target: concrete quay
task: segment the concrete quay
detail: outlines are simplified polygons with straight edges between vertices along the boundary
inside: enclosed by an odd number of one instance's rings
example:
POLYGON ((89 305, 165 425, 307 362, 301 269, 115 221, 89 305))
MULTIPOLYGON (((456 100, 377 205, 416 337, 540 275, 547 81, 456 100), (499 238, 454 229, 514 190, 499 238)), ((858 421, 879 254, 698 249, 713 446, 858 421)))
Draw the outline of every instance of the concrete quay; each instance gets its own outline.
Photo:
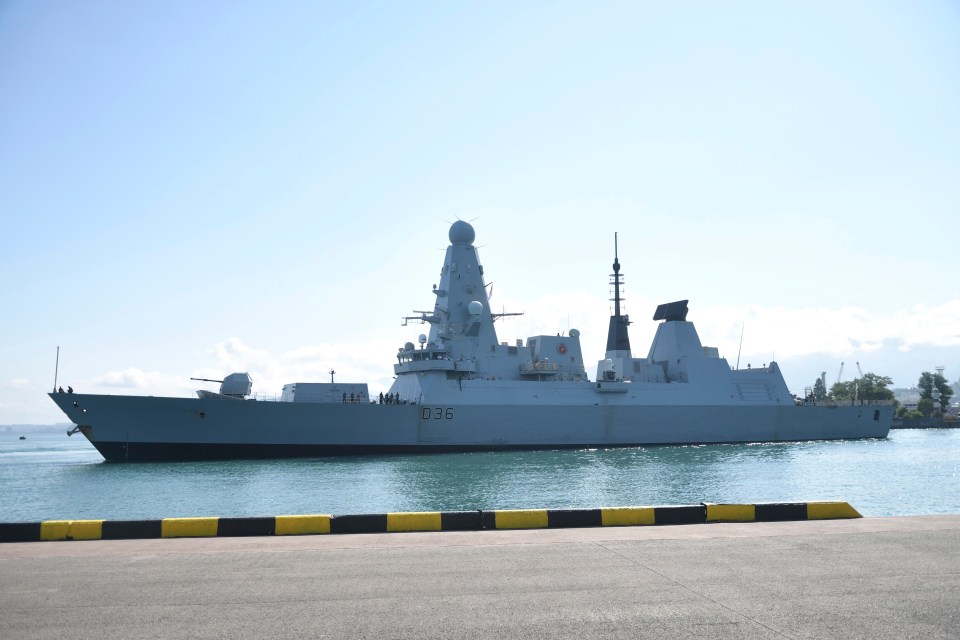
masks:
POLYGON ((0 544, 0 637, 14 639, 59 638, 671 638, 955 638, 960 634, 960 515, 786 522, 729 523, 670 526, 368 534, 318 536, 28 542, 0 544))

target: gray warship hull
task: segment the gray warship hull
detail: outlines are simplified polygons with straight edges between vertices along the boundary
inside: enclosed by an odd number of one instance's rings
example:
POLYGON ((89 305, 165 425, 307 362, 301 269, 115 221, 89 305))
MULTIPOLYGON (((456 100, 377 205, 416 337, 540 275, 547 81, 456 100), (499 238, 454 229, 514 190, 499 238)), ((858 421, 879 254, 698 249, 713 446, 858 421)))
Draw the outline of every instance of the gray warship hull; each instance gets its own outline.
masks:
POLYGON ((274 458, 390 453, 420 453, 519 449, 598 448, 656 445, 810 441, 817 439, 884 438, 888 433, 893 411, 891 405, 799 406, 664 405, 656 406, 616 405, 476 405, 451 403, 444 405, 317 404, 209 398, 203 399, 71 394, 50 395, 106 460, 115 462, 274 458))

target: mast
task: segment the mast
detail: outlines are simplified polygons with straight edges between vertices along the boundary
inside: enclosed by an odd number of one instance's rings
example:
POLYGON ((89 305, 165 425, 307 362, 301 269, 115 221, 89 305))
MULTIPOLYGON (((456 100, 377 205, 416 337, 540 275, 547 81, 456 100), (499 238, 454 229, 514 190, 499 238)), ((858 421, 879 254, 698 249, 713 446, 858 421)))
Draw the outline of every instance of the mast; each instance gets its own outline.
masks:
POLYGON ((615 232, 615 259, 613 263, 613 269, 614 273, 610 275, 614 289, 614 313, 610 320, 607 345, 606 349, 608 357, 612 356, 611 352, 627 352, 619 356, 631 358, 628 331, 629 319, 627 315, 621 315, 621 305, 620 286, 622 282, 620 272, 620 264, 618 258, 618 238, 615 232))
POLYGON ((615 259, 613 265, 613 271, 615 298, 614 297, 615 307, 615 311, 614 315, 618 318, 621 314, 620 303, 621 300, 619 291, 620 281, 621 277, 619 273, 620 269, 620 264, 618 258, 618 235, 615 231, 615 259))

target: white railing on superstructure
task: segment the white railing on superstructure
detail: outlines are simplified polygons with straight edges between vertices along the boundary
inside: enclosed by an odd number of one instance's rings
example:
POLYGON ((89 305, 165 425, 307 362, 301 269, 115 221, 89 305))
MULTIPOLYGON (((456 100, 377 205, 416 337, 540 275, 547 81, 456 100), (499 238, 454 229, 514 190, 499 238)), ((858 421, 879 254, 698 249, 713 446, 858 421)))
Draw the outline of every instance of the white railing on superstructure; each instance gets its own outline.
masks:
POLYGON ((826 398, 818 401, 811 399, 804 401, 801 399, 801 406, 889 406, 894 404, 894 400, 868 400, 860 399, 854 400, 850 399, 846 400, 837 400, 826 398))
POLYGON ((253 393, 246 397, 247 400, 252 400, 270 402, 277 402, 281 401, 280 396, 276 394, 258 393, 253 393))

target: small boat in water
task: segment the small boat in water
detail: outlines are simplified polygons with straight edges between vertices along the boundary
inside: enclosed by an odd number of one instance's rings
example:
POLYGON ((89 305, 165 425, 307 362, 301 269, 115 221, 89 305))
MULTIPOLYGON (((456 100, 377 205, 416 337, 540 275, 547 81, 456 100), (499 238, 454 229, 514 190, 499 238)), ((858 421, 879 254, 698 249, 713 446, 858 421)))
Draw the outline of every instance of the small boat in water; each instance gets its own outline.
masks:
POLYGON ((628 334, 629 317, 621 313, 621 273, 616 250, 613 264, 614 312, 610 320, 605 354, 591 380, 583 363, 579 333, 575 328, 563 336, 537 335, 511 344, 499 341, 494 322, 500 316, 489 308, 483 269, 474 244, 475 230, 468 222, 453 222, 439 283, 432 287, 433 309, 403 319, 429 325, 429 332, 398 348, 394 382, 388 393, 371 402, 367 383, 301 382, 284 385, 278 402, 251 398, 252 382, 247 373, 232 373, 222 380, 219 392, 199 390, 196 398, 53 393, 49 395, 77 427, 108 461, 183 460, 288 457, 369 453, 613 447, 652 445, 802 441, 822 439, 884 438, 889 432, 894 410, 892 403, 868 403, 844 406, 797 402, 788 389, 776 361, 760 368, 733 369, 714 347, 703 346, 688 313, 687 300, 659 305, 652 320, 660 323, 646 357, 634 357, 628 334))

